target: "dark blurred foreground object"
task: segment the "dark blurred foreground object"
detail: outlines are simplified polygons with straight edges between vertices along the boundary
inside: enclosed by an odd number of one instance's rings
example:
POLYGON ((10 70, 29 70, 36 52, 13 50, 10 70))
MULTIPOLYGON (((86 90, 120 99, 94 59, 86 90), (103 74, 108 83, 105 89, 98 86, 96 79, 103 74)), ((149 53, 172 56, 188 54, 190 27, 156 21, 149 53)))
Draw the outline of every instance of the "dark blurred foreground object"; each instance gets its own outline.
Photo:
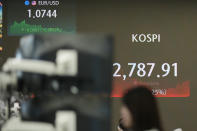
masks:
MULTIPOLYGON (((151 89, 145 86, 137 86, 126 92, 123 98, 123 104, 129 111, 131 115, 130 116, 132 123, 130 123, 130 127, 126 130, 139 131, 159 131, 163 131, 163 129, 161 123, 158 109, 157 104, 157 102, 155 98, 152 94, 152 93, 151 89)), ((124 123, 124 119, 123 121, 122 126, 124 126, 125 127, 124 123)), ((121 118, 123 119, 125 118, 121 118)), ((125 129, 123 130, 125 131, 125 129)))
POLYGON ((0 88, 5 89, 9 97, 15 90, 26 96, 32 96, 24 100, 21 105, 21 112, 22 120, 40 122, 47 122, 55 124, 55 118, 58 111, 74 111, 77 115, 77 131, 110 131, 110 94, 111 90, 112 52, 112 45, 113 41, 112 36, 95 34, 77 35, 53 34, 49 34, 45 35, 30 35, 21 38, 19 47, 16 54, 16 58, 9 58, 3 67, 3 72, 0 76, 0 81, 4 82, 0 88))

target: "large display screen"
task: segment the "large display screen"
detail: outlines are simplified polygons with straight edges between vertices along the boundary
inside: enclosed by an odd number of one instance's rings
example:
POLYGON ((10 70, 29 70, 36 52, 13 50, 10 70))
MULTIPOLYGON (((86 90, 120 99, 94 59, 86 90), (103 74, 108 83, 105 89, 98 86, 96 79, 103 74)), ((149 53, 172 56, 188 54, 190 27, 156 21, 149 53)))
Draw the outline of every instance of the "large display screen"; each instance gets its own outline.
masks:
POLYGON ((34 33, 41 33, 56 32, 60 32, 73 33, 76 31, 75 20, 75 2, 70 0, 63 1, 55 0, 25 0, 7 0, 7 6, 9 7, 7 12, 8 18, 8 35, 11 36, 22 35, 34 33))

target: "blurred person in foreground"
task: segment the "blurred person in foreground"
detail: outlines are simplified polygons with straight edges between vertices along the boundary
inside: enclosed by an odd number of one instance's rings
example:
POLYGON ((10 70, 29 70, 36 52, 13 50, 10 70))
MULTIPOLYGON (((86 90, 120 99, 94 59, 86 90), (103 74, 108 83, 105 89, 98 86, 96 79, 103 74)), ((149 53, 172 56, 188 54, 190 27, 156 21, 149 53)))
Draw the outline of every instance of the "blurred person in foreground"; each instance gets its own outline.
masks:
POLYGON ((138 86, 133 88, 127 92, 125 94, 122 101, 123 101, 123 105, 121 108, 120 115, 121 113, 121 119, 119 123, 118 130, 119 131, 164 131, 161 124, 159 113, 157 105, 157 102, 155 98, 152 94, 152 90, 145 86, 138 86))

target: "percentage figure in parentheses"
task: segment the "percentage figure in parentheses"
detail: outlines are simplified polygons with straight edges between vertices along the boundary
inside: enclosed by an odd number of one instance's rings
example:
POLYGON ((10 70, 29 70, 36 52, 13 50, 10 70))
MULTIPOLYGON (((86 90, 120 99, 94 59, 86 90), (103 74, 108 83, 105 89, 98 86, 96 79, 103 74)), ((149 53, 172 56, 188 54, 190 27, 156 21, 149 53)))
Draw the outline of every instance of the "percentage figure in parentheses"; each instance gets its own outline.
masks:
POLYGON ((126 80, 126 77, 128 76, 124 75, 123 76, 123 80, 126 80))
POLYGON ((157 78, 160 78, 160 75, 158 73, 157 78))

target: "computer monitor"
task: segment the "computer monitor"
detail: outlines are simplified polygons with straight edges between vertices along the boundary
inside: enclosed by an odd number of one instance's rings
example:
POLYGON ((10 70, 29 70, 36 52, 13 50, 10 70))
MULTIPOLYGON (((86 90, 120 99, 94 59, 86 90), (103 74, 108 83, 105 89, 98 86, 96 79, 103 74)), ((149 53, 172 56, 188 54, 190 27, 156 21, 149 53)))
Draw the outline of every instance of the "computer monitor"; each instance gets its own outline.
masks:
POLYGON ((65 34, 47 34, 43 35, 33 35, 22 37, 20 43, 20 47, 17 54, 23 59, 27 59, 42 60, 48 61, 55 62, 56 54, 58 50, 66 49, 70 49, 78 51, 78 72, 76 76, 69 77, 69 76, 62 77, 58 76, 47 76, 38 74, 22 72, 22 74, 20 77, 23 84, 19 86, 21 91, 28 91, 33 93, 37 97, 28 102, 27 100, 26 104, 22 104, 22 116, 23 120, 43 121, 48 122, 53 122, 56 111, 61 110, 71 110, 77 112, 77 131, 110 131, 110 98, 112 75, 112 47, 113 39, 110 35, 92 34, 66 35, 65 34), (58 90, 53 90, 52 85, 54 81, 58 82, 59 86, 58 90), (73 94, 73 89, 77 90, 77 94, 73 94))

